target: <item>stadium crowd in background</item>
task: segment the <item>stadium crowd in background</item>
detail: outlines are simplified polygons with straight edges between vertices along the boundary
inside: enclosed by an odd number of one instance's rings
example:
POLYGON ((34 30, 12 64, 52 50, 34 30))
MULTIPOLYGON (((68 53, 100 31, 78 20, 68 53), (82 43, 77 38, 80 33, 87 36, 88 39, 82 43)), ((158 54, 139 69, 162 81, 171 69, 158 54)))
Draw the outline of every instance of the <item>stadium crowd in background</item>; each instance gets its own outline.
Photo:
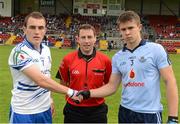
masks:
POLYGON ((161 75, 165 83, 167 96, 168 110, 168 118, 167 123, 178 123, 178 91, 175 77, 173 71, 171 63, 167 54, 163 47, 159 44, 145 41, 141 36, 142 25, 140 21, 138 14, 133 11, 124 11, 119 17, 117 23, 120 32, 125 42, 124 47, 112 57, 112 73, 109 82, 105 85, 97 89, 93 88, 78 92, 79 97, 86 101, 89 98, 99 98, 111 95, 116 92, 121 82, 122 84, 122 91, 121 102, 119 107, 118 120, 119 123, 162 123, 162 115, 163 107, 161 103, 160 82, 161 75))
MULTIPOLYGON (((70 53, 64 57, 59 67, 59 69, 56 77, 60 79, 62 84, 76 90, 86 90, 91 89, 98 88, 102 86, 107 83, 108 83, 111 72, 111 61, 107 56, 100 52, 96 50, 95 46, 96 40, 96 33, 95 29, 92 25, 88 24, 84 24, 80 26, 78 31, 77 40, 79 47, 79 49, 71 53, 70 53)), ((93 98, 86 100, 85 100, 78 104, 75 103, 72 99, 66 98, 67 102, 65 106, 63 111, 64 115, 64 123, 107 123, 107 116, 108 108, 105 102, 104 98, 93 98)))
MULTIPOLYGON (((62 35, 69 40, 73 40, 72 36, 76 33, 79 26, 86 23, 90 24, 94 26, 97 32, 97 36, 101 39, 109 37, 119 37, 119 33, 116 29, 116 23, 117 17, 113 16, 105 16, 101 17, 97 16, 89 16, 75 15, 71 15, 71 16, 63 14, 55 15, 45 14, 45 15, 47 22, 47 27, 48 29, 47 33, 47 37, 50 42, 49 46, 54 46, 54 42, 62 35)), ((176 18, 172 16, 168 17, 158 16, 150 16, 144 17, 146 16, 141 16, 141 20, 144 26, 143 27, 142 32, 147 33, 149 33, 150 38, 153 42, 155 38, 156 39, 176 39, 180 38, 180 24, 177 22, 171 20, 177 20, 176 18)), ((25 15, 18 15, 14 17, 5 17, 1 19, 0 20, 0 33, 0 38, 2 38, 6 40, 13 34, 16 36, 20 36, 21 40, 20 41, 24 40, 23 39, 23 33, 22 29, 24 18, 25 15)), ((20 43, 18 42, 13 42, 16 43, 20 43)))
POLYGON ((23 26, 23 30, 25 35, 24 41, 13 48, 10 54, 8 63, 10 67, 11 73, 13 80, 13 84, 11 104, 10 111, 9 122, 12 123, 52 123, 52 115, 54 112, 53 102, 50 91, 53 91, 59 93, 67 94, 69 98, 73 98, 74 100, 78 100, 78 97, 76 97, 76 91, 69 88, 58 83, 51 79, 51 56, 49 48, 45 45, 42 44, 42 41, 46 32, 46 20, 40 12, 33 12, 25 17, 23 26))

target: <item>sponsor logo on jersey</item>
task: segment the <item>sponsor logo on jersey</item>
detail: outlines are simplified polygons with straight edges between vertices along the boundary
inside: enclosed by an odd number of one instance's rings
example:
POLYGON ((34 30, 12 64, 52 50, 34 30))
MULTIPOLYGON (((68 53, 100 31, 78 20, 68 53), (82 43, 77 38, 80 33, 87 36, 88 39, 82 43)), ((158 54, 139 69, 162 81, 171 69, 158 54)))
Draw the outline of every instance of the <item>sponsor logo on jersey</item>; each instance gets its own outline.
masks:
POLYGON ((127 63, 125 62, 121 62, 120 65, 121 66, 125 65, 127 63))
POLYGON ((136 75, 134 70, 132 68, 129 73, 129 77, 132 79, 134 79, 136 75))
POLYGON ((144 82, 128 82, 127 84, 123 84, 124 87, 144 87, 144 82))
POLYGON ((72 74, 79 74, 79 71, 77 70, 72 70, 72 74))
POLYGON ((39 60, 37 59, 33 59, 33 62, 39 62, 39 60))
POLYGON ((136 56, 130 56, 128 59, 132 60, 133 58, 133 60, 136 59, 136 56))

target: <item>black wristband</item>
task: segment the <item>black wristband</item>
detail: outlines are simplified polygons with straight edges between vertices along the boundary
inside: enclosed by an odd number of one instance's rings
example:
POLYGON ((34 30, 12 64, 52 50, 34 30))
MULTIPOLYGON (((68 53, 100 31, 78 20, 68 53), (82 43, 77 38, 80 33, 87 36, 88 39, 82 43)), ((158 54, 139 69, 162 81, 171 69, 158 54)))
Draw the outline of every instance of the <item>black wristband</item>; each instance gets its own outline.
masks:
POLYGON ((84 90, 80 91, 76 94, 77 96, 82 95, 84 100, 85 100, 90 98, 90 91, 88 90, 84 90))
POLYGON ((90 97, 90 91, 88 90, 87 89, 84 93, 83 97, 85 98, 83 99, 89 99, 90 97))
POLYGON ((170 123, 171 122, 178 123, 178 117, 176 116, 168 116, 168 122, 170 123))

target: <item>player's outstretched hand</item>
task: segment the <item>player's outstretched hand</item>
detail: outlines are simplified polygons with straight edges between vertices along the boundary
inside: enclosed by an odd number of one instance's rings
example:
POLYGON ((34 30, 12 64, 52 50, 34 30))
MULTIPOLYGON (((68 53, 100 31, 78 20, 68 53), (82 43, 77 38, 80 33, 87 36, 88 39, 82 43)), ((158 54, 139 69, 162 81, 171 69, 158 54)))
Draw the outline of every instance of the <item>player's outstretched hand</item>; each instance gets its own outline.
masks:
POLYGON ((88 90, 82 90, 78 92, 77 95, 78 97, 82 96, 83 98, 83 100, 89 99, 90 97, 90 91, 88 90))
POLYGON ((67 95, 70 97, 68 98, 70 98, 77 104, 78 104, 84 99, 82 97, 78 97, 77 95, 78 91, 77 90, 73 90, 69 88, 67 95))

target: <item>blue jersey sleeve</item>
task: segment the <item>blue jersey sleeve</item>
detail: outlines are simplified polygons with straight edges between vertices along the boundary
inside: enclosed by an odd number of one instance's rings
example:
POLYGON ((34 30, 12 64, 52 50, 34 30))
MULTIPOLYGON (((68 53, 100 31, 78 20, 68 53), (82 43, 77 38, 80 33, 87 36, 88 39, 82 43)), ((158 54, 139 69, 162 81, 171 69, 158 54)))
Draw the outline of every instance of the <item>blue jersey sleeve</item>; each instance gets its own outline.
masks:
POLYGON ((112 59, 112 73, 120 73, 118 68, 118 64, 117 60, 118 56, 119 55, 115 54, 112 59))
POLYGON ((163 47, 164 46, 162 46, 159 44, 158 44, 155 50, 156 51, 154 55, 155 55, 155 61, 158 68, 159 69, 166 67, 170 65, 171 65, 171 63, 169 57, 167 53, 163 47))

